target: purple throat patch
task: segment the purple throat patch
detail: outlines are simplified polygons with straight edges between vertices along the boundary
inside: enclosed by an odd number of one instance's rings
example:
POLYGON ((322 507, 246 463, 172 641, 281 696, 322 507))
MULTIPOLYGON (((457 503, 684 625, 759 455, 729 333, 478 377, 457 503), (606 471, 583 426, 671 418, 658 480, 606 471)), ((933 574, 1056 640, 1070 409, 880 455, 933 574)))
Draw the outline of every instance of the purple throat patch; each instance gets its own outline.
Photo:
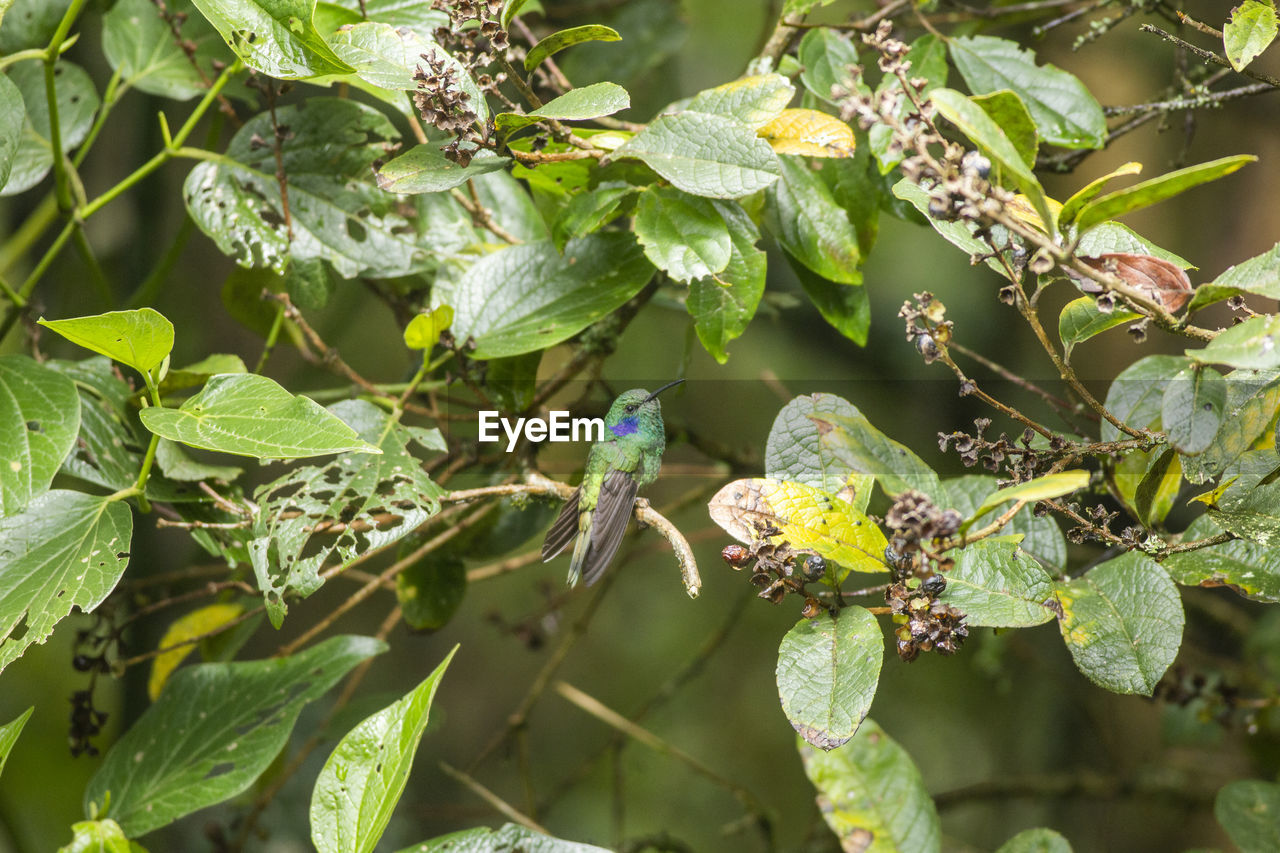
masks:
POLYGON ((622 437, 636 433, 638 430, 638 418, 634 417, 629 417, 621 421, 618 425, 609 427, 610 431, 617 437, 622 437))

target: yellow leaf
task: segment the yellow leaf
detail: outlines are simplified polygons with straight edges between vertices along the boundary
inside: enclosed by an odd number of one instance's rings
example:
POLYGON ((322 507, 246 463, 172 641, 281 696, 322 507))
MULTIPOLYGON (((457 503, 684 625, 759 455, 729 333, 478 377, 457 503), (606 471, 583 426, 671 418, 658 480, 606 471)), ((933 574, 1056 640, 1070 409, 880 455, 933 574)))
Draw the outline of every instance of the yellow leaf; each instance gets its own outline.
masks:
POLYGON ((454 317, 454 309, 448 305, 441 305, 428 313, 416 315, 409 323, 404 332, 404 340, 407 347, 416 350, 428 350, 437 343, 442 333, 450 327, 454 317))
MULTIPOLYGON (((1013 217, 1034 228, 1043 232, 1049 233, 1039 214, 1025 195, 1019 194, 1005 205, 1006 209, 1013 217)), ((1045 201, 1050 211, 1056 218, 1060 213, 1063 205, 1059 202, 1046 196, 1045 201)))
POLYGON ((757 135, 767 140, 775 152, 781 154, 831 158, 843 158, 852 156, 855 148, 855 138, 852 130, 847 124, 832 116, 812 109, 786 109, 776 118, 757 129, 757 135))
POLYGON ((171 624, 158 644, 159 649, 174 648, 159 655, 154 659, 148 686, 149 697, 155 701, 171 674, 194 649, 197 644, 185 642, 210 632, 236 619, 243 611, 243 605, 231 603, 221 603, 207 606, 186 614, 171 624))
POLYGON ((711 500, 708 507, 712 520, 739 541, 747 543, 764 538, 774 544, 789 543, 795 550, 815 554, 839 564, 845 570, 835 575, 838 582, 853 569, 862 572, 884 572, 889 569, 882 561, 887 542, 882 532, 868 517, 843 500, 829 493, 800 483, 764 478, 735 480, 722 488, 711 500), (761 532, 776 528, 777 534, 762 538, 761 532))

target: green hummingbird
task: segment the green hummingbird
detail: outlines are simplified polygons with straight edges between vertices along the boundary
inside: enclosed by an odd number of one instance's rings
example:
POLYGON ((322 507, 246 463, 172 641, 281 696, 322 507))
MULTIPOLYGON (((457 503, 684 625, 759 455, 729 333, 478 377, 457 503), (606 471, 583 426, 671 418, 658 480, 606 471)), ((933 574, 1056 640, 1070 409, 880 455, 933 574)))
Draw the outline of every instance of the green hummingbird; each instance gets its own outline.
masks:
POLYGON ((545 538, 541 552, 544 562, 553 559, 576 538, 567 581, 571 587, 582 577, 589 586, 600 578, 617 551, 634 507, 639 488, 653 482, 657 478, 665 445, 665 432, 658 395, 685 380, 679 378, 650 393, 642 388, 626 391, 615 400, 605 417, 606 439, 594 444, 590 450, 582 483, 567 501, 545 538))

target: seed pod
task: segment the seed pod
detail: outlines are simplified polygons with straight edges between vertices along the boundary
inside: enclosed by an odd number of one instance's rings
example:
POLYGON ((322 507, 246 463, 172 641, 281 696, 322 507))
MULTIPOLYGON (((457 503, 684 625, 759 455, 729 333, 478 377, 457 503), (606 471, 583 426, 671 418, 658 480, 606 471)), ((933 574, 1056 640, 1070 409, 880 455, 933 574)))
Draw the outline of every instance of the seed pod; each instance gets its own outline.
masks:
POLYGON ((811 581, 816 581, 822 578, 826 573, 827 569, 827 565, 824 559, 817 555, 810 555, 804 564, 803 573, 806 580, 811 581))
POLYGON ((935 597, 941 594, 945 589, 947 584, 946 577, 936 574, 925 579, 922 585, 922 590, 931 596, 935 597))
POLYGON ((741 570, 751 559, 751 553, 746 547, 736 544, 729 544, 722 550, 721 555, 725 562, 731 566, 736 570, 741 570))
POLYGON ((802 612, 803 617, 809 619, 813 619, 819 616, 824 611, 818 599, 810 596, 806 598, 802 612))

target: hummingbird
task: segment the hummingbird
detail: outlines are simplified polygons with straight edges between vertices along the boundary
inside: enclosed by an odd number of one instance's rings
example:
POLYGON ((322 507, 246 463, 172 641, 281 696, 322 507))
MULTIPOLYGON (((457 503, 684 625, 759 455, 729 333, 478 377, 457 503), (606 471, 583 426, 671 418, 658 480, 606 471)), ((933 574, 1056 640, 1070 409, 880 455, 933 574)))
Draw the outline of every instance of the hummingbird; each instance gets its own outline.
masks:
POLYGON ((567 501, 546 536, 541 551, 543 562, 550 561, 575 540, 567 581, 571 587, 583 578, 588 586, 598 581, 616 553, 635 504, 639 488, 653 482, 657 478, 665 445, 665 434, 658 394, 684 381, 680 378, 651 393, 643 389, 627 390, 615 400, 605 418, 605 437, 590 448, 582 483, 567 501))

